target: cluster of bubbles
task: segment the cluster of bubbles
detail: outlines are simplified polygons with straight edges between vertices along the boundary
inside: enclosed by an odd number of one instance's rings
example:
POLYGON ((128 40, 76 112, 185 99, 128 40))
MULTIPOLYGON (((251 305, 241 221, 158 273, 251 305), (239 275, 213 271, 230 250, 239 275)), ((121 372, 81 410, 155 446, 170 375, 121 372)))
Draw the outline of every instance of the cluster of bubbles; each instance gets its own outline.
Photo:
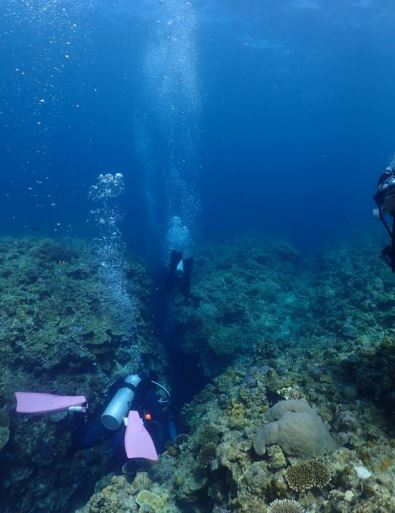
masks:
MULTIPOLYGON (((189 241, 195 237, 200 206, 199 196, 196 191, 196 184, 199 167, 198 151, 201 104, 197 71, 197 60, 196 41, 197 21, 192 2, 177 0, 168 0, 160 5, 147 47, 143 66, 144 76, 147 80, 144 90, 147 106, 148 118, 144 122, 155 126, 165 157, 157 168, 157 180, 163 193, 163 203, 167 220, 166 235, 163 241, 165 259, 173 246, 172 242, 177 231, 174 226, 174 219, 182 219, 182 224, 187 225, 189 229, 189 241)), ((146 187, 152 187, 151 173, 146 161, 151 153, 147 145, 140 145, 144 151, 141 156, 147 177, 146 187)), ((140 129, 136 132, 138 144, 142 133, 149 133, 149 129, 140 129)))
POLYGON ((97 179, 97 183, 90 188, 89 194, 91 199, 96 201, 99 200, 105 202, 107 202, 112 199, 117 198, 124 192, 124 179, 123 174, 119 173, 113 174, 108 173, 104 174, 100 174, 97 179))
POLYGON ((167 234, 166 246, 171 249, 183 253, 184 257, 188 257, 192 255, 192 242, 189 229, 183 224, 179 216, 174 216, 170 219, 169 228, 167 234))
POLYGON ((96 205, 90 212, 90 216, 94 223, 97 231, 95 240, 97 244, 97 254, 100 265, 100 275, 103 286, 104 297, 111 307, 114 320, 124 329, 130 331, 133 326, 135 308, 134 299, 128 290, 126 275, 127 264, 124 255, 124 245, 119 225, 122 218, 119 203, 119 198, 124 190, 124 176, 120 173, 113 174, 107 173, 98 175, 97 183, 90 188, 89 197, 96 205))

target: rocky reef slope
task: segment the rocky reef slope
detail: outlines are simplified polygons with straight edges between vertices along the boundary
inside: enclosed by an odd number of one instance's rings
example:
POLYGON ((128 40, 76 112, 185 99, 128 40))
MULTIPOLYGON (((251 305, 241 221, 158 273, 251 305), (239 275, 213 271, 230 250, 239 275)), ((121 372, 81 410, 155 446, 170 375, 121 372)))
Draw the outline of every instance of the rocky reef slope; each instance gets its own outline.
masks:
POLYGON ((259 513, 384 513, 394 512, 395 452, 394 410, 395 342, 393 326, 395 307, 395 278, 378 257, 379 247, 367 238, 353 243, 348 242, 326 250, 316 261, 304 262, 290 246, 277 243, 258 245, 235 244, 203 249, 197 260, 196 279, 192 299, 176 299, 179 327, 179 342, 185 351, 196 353, 205 376, 216 376, 181 412, 186 434, 180 434, 150 470, 143 470, 133 479, 111 474, 98 483, 96 492, 78 513, 169 513, 190 512, 237 513, 255 511, 259 513))
POLYGON ((175 302, 175 316, 179 341, 184 352, 193 354, 197 357, 203 374, 207 376, 213 376, 244 354, 250 354, 258 349, 260 345, 269 341, 274 344, 286 343, 305 334, 306 327, 311 325, 312 318, 310 305, 311 297, 307 273, 308 269, 298 252, 290 245, 281 241, 270 241, 260 244, 244 241, 240 243, 203 247, 196 257, 196 272, 192 297, 187 300, 178 296, 175 302))

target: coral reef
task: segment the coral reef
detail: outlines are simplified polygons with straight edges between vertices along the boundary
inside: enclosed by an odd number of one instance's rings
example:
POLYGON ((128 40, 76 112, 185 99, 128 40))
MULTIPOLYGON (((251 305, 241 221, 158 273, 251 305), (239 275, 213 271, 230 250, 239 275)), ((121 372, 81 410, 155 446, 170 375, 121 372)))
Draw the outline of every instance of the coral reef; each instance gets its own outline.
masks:
MULTIPOLYGON (((196 255, 196 278, 191 299, 175 298, 178 340, 183 350, 196 356, 205 376, 213 378, 182 410, 179 417, 184 433, 168 444, 158 463, 125 478, 109 474, 97 482, 93 496, 77 511, 84 513, 181 513, 185 511, 223 513, 381 513, 394 511, 395 447, 393 424, 395 417, 395 371, 393 323, 395 316, 395 278, 377 257, 377 248, 368 240, 338 245, 307 265, 289 245, 276 242, 261 244, 235 244, 204 248, 196 255)), ((12 393, 18 386, 62 393, 96 391, 91 406, 95 413, 112 378, 119 376, 142 358, 161 374, 165 357, 151 335, 147 301, 149 282, 141 266, 132 260, 126 274, 133 281, 140 315, 133 338, 113 323, 102 301, 96 265, 89 253, 90 247, 81 243, 66 244, 50 241, 22 241, 15 243, 2 240, 0 276, 3 282, 0 362, 2 366, 0 406, 7 414, 12 410, 12 393)), ((21 513, 66 511, 72 500, 83 501, 82 487, 91 486, 107 469, 105 455, 96 449, 76 459, 67 456, 68 436, 64 423, 42 418, 26 419, 11 414, 10 437, 0 455, 10 474, 3 474, 2 490, 8 505, 16 505, 21 513), (16 483, 25 488, 25 495, 17 504, 16 483)))
POLYGON ((299 333, 300 327, 292 319, 297 316, 309 317, 308 290, 304 290, 304 283, 299 272, 302 262, 301 257, 293 247, 281 241, 269 241, 259 245, 248 241, 232 245, 212 246, 203 248, 196 256, 196 277, 194 278, 193 295, 190 301, 180 299, 176 305, 176 315, 181 344, 185 352, 195 354, 199 360, 202 372, 209 376, 217 374, 243 353, 250 353, 254 346, 266 341, 278 343, 299 333), (302 300, 302 289, 305 295, 302 300))
POLYGON ((198 451, 197 457, 196 464, 197 462, 197 467, 204 470, 205 469, 211 465, 216 456, 216 451, 217 449, 215 444, 213 443, 208 443, 198 451))
POLYGON ((108 469, 108 448, 97 448, 73 455, 69 453, 70 439, 70 418, 54 422, 51 416, 16 415, 14 393, 17 389, 60 394, 85 394, 89 400, 89 414, 93 419, 103 406, 109 385, 125 374, 136 371, 143 360, 162 377, 166 360, 164 352, 152 335, 151 315, 149 311, 150 281, 142 265, 132 258, 128 258, 126 272, 129 290, 135 299, 136 321, 132 332, 123 330, 113 318, 103 293, 103 284, 99 276, 99 266, 90 243, 76 240, 61 241, 48 239, 7 239, 0 239, 0 395, 0 438, 3 448, 0 453, 0 476, 1 480, 0 507, 2 512, 32 513, 37 511, 60 512, 70 508, 70 503, 92 490, 94 484, 108 469))
POLYGON ((303 510, 300 504, 296 501, 287 499, 283 500, 277 500, 277 499, 271 503, 268 508, 267 513, 303 513, 303 510))
MULTIPOLYGON (((204 248, 197 257, 196 282, 191 300, 180 299, 176 307, 180 320, 180 342, 185 350, 197 355, 206 376, 216 376, 180 413, 187 436, 183 434, 148 472, 150 481, 137 489, 141 473, 130 483, 126 482, 116 490, 121 512, 135 512, 135 498, 141 489, 167 496, 166 508, 173 512, 256 513, 381 513, 395 511, 393 484, 395 480, 395 444, 392 418, 395 406, 391 399, 394 388, 393 330, 395 279, 377 257, 377 247, 367 240, 353 244, 348 243, 327 251, 306 270, 300 257, 287 246, 275 243, 261 246, 241 244, 204 248), (303 420, 289 423, 290 434, 294 430, 306 440, 301 450, 289 450, 279 436, 259 457, 252 446, 259 429, 278 423, 286 416, 303 420), (307 460, 311 455, 328 451, 331 455, 307 460), (201 459, 197 455, 207 448, 208 456, 201 459)), ((105 488, 98 486, 95 497, 100 498, 105 488)))
POLYGON ((303 492, 312 488, 322 488, 328 485, 332 476, 328 466, 323 462, 314 459, 287 468, 285 474, 285 478, 290 488, 295 491, 299 492, 303 492))
POLYGON ((331 436, 328 430, 317 413, 303 400, 286 400, 278 403, 270 409, 268 411, 265 416, 268 420, 274 420, 259 429, 254 439, 254 448, 257 454, 261 455, 265 454, 267 445, 278 444, 287 455, 305 458, 322 455, 334 451, 336 447, 336 443, 331 436))
POLYGON ((160 513, 165 510, 166 507, 167 497, 163 495, 157 495, 147 490, 140 491, 136 497, 136 503, 140 506, 139 513, 160 513))

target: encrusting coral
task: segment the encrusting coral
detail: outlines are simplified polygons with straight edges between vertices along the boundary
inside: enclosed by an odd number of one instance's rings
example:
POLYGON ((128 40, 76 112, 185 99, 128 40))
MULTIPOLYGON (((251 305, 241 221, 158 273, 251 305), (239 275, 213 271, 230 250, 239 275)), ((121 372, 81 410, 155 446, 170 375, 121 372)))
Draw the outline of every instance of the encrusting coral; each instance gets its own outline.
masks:
POLYGON ((281 500, 276 500, 271 503, 268 508, 267 513, 303 513, 303 509, 301 505, 296 501, 287 499, 281 500))

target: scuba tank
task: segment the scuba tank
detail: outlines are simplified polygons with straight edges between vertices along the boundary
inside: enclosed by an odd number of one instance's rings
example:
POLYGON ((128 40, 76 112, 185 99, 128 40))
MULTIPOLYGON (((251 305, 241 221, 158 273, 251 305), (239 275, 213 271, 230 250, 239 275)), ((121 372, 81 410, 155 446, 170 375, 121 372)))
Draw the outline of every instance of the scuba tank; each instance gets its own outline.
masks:
POLYGON ((134 375, 130 375, 126 378, 109 403, 101 416, 101 421, 104 427, 109 430, 117 430, 122 424, 125 417, 127 417, 135 396, 137 388, 141 381, 141 378, 135 374, 134 375))

